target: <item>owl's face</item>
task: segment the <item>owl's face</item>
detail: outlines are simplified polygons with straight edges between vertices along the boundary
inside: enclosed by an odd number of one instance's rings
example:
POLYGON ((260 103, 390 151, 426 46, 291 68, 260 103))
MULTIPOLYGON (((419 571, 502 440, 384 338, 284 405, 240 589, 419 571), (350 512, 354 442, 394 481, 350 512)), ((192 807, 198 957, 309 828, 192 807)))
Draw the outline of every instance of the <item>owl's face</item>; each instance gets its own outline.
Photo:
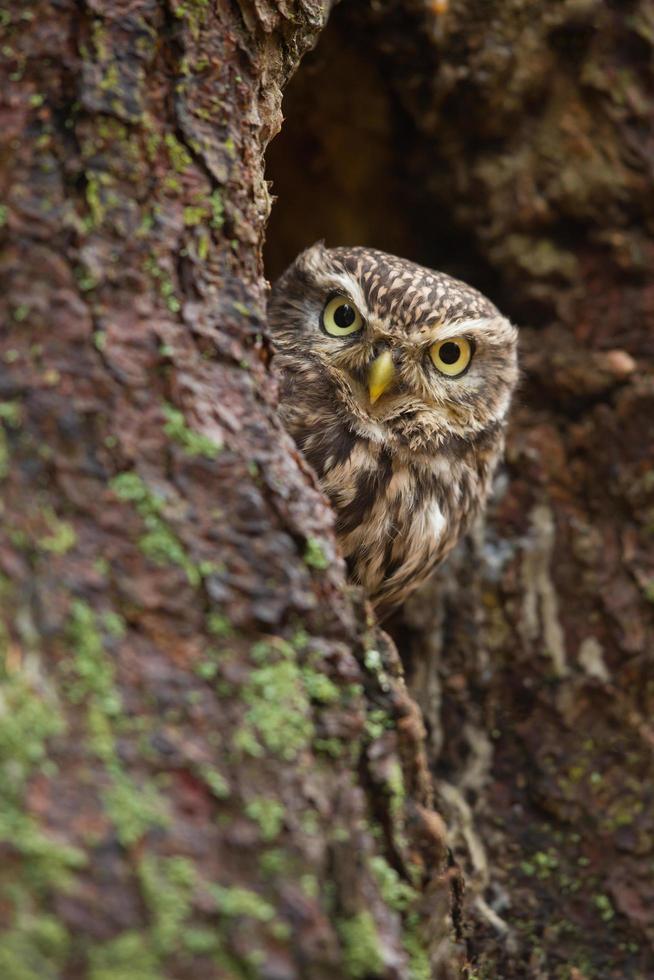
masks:
POLYGON ((293 413, 293 398, 318 419, 329 410, 354 433, 398 449, 431 451, 455 437, 464 439, 503 422, 517 378, 517 330, 477 291, 451 277, 365 247, 328 249, 318 243, 301 254, 274 286, 269 306, 269 320, 282 371, 291 368, 293 389, 284 394, 293 413))

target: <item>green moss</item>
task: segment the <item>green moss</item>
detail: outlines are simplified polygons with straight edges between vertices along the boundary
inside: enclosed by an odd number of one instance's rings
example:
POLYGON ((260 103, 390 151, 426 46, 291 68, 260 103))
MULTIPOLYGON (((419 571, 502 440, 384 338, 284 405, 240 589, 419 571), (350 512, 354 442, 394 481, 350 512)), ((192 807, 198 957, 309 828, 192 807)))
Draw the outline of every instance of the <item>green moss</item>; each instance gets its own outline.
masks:
MULTIPOLYGON (((413 915, 408 917, 404 927, 403 944, 409 958, 409 980, 432 980, 433 975, 427 951, 420 937, 417 916, 413 915)), ((472 980, 472 976, 468 979, 472 980)))
POLYGON ((594 897, 593 903, 603 921, 608 922, 612 920, 615 916, 615 912, 612 904, 608 896, 601 894, 594 897))
POLYGON ((393 727, 393 723, 386 710, 382 709, 372 709, 367 713, 366 724, 366 732, 371 741, 382 736, 386 730, 393 727))
POLYGON ((123 846, 128 847, 138 842, 151 827, 164 827, 169 821, 164 811, 164 803, 158 791, 150 783, 139 781, 138 786, 125 772, 114 772, 111 786, 104 792, 103 796, 106 812, 115 825, 118 839, 123 846))
POLYGON ((157 955, 149 945, 147 938, 136 932, 127 931, 107 943, 95 947, 91 950, 89 960, 88 980, 163 980, 164 975, 159 968, 157 955))
MULTIPOLYGON (((74 600, 71 605, 68 635, 74 655, 72 663, 66 664, 71 675, 67 684, 67 695, 76 703, 86 702, 90 748, 103 762, 111 779, 103 795, 105 807, 114 824, 118 838, 124 846, 130 846, 140 840, 150 827, 165 825, 167 819, 165 803, 153 786, 141 782, 137 785, 124 770, 116 749, 117 726, 122 707, 120 695, 115 684, 115 672, 112 660, 105 649, 98 618, 92 609, 82 600, 74 600)), ((114 637, 122 635, 122 622, 119 617, 105 614, 102 621, 103 628, 114 637)))
POLYGON ((185 207, 183 212, 184 224, 188 227, 194 227, 200 225, 208 216, 206 208, 200 205, 190 205, 185 207))
POLYGON ((344 919, 339 922, 337 928, 344 952, 344 965, 348 976, 355 979, 367 977, 381 972, 383 968, 383 960, 380 950, 380 942, 375 923, 371 913, 366 910, 348 919, 344 919))
POLYGON ((328 677, 316 670, 307 666, 302 669, 303 680, 308 695, 312 700, 327 704, 332 704, 336 702, 340 699, 340 690, 328 677))
POLYGON ((384 900, 390 907, 399 912, 405 911, 416 897, 416 891, 412 886, 402 880, 399 875, 382 856, 378 855, 370 858, 370 865, 379 885, 380 891, 384 900))
POLYGON ((172 133, 167 133, 164 137, 164 143, 168 152, 169 158, 172 165, 176 172, 182 173, 188 169, 192 162, 192 158, 186 149, 172 133))
POLYGON ((249 802, 245 808, 246 815, 260 826, 263 841, 270 842, 278 836, 283 823, 285 812, 284 806, 276 800, 260 797, 249 802))
POLYGON ((196 926, 185 926, 182 939, 184 947, 191 955, 202 956, 211 956, 215 959, 217 955, 222 952, 222 940, 216 928, 196 926))
POLYGON ((99 631, 95 613, 88 604, 76 598, 71 604, 69 624, 69 635, 74 653, 74 678, 68 686, 67 692, 72 701, 79 703, 85 699, 91 699, 104 715, 114 716, 121 711, 121 698, 114 685, 114 669, 110 658, 105 654, 103 640, 99 631))
MULTIPOLYGON (((49 837, 24 807, 24 796, 33 772, 45 770, 49 740, 64 733, 65 725, 58 700, 35 655, 24 653, 18 668, 3 667, 0 674, 0 840, 17 857, 0 869, 0 897, 6 908, 2 923, 9 928, 12 907, 18 916, 11 924, 12 931, 3 935, 0 976, 11 976, 6 966, 22 947, 22 936, 32 936, 35 944, 34 957, 38 956, 39 944, 32 935, 35 930, 44 935, 41 927, 45 920, 30 918, 27 913, 36 898, 54 889, 65 890, 72 882, 72 872, 82 866, 85 860, 82 851, 49 837)), ((26 971, 33 960, 26 956, 24 963, 26 971)))
POLYGON ((14 429, 19 428, 22 423, 22 407, 20 402, 16 401, 2 401, 0 404, 0 422, 14 429))
POLYGON ((178 2, 174 7, 175 16, 188 22, 190 31, 194 38, 198 37, 202 27, 206 20, 207 15, 210 8, 210 0, 183 0, 183 2, 178 2))
POLYGON ((168 526, 163 518, 164 500, 154 493, 134 471, 121 474, 113 479, 110 486, 119 499, 133 503, 143 519, 146 531, 139 540, 140 550, 155 564, 164 565, 171 564, 180 566, 185 572, 189 583, 194 586, 199 585, 202 577, 200 570, 190 559, 182 543, 168 526))
POLYGON ((232 626, 228 618, 223 614, 216 612, 212 612, 207 617, 207 629, 212 635, 220 637, 225 637, 229 635, 233 632, 232 626))
POLYGON ((49 916, 33 916, 24 912, 17 916, 13 928, 0 936, 0 976, 6 980, 56 980, 61 976, 69 945, 69 937, 64 927, 56 920, 49 916))
POLYGON ((217 912, 227 917, 248 917, 264 923, 271 923, 275 918, 275 910, 273 906, 254 891, 237 886, 227 887, 215 884, 208 884, 207 887, 216 904, 217 912))
POLYGON ((192 910, 192 899, 197 877, 196 869, 192 862, 181 856, 162 858, 149 854, 142 859, 139 866, 139 874, 145 902, 151 919, 151 937, 153 945, 159 955, 165 955, 175 951, 179 946, 183 933, 185 921, 190 917, 192 910))
MULTIPOLYGON (((293 659, 282 659, 253 670, 242 696, 247 706, 246 721, 249 730, 255 733, 270 751, 289 761, 295 759, 302 750, 310 744, 313 733, 309 702, 302 680, 302 672, 293 659)), ((249 740, 250 750, 256 741, 249 740)), ((255 750, 254 754, 261 754, 255 750)))
POLYGON ((328 755, 333 758, 340 758, 346 753, 346 745, 342 740, 336 737, 330 737, 328 738, 315 738, 313 745, 315 751, 328 755))
POLYGON ((230 789, 229 784, 219 771, 213 767, 207 765, 199 766, 197 771, 199 776, 209 788, 213 796, 220 800, 227 799, 230 795, 230 789))
MULTIPOLYGON (((6 427, 12 429, 18 429, 22 421, 22 411, 20 403, 12 401, 0 402, 0 422, 6 427)), ((0 428, 0 480, 4 478, 8 475, 10 468, 10 456, 9 441, 5 432, 4 428, 0 428)))
POLYGON ((329 561, 325 554, 322 544, 317 538, 308 538, 304 555, 304 560, 307 565, 318 570, 325 570, 329 565, 329 561))
POLYGON ((6 205, 0 205, 0 228, 4 227, 7 223, 8 219, 8 209, 6 205))
POLYGON ((77 540, 74 528, 68 523, 59 519, 51 508, 44 508, 43 515, 49 528, 49 533, 38 540, 38 544, 41 549, 56 555, 63 555, 73 548, 77 540))
POLYGON ((180 444, 189 455, 200 455, 214 460, 220 453, 223 447, 207 436, 189 427, 186 423, 182 412, 167 404, 163 409, 166 420, 164 430, 169 437, 180 444))
POLYGON ((210 196, 209 201, 211 209, 211 225, 215 230, 220 231, 224 224, 224 206, 219 190, 214 190, 210 196))
POLYGON ((263 874, 268 877, 285 876, 290 875, 292 866, 291 860, 287 852, 279 848, 273 848, 263 853, 260 860, 260 866, 263 874))

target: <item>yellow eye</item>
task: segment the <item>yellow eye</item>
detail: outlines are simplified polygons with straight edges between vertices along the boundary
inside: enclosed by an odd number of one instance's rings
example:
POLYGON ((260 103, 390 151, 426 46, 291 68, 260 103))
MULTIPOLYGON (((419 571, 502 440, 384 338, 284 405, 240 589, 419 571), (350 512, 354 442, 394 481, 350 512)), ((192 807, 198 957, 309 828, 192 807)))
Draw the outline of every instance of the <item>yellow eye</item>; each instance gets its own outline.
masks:
POLYGON ((356 333, 362 329, 363 321, 359 312, 349 299, 343 295, 337 295, 328 301, 322 314, 322 327, 329 336, 342 337, 356 333))
POLYGON ((430 349, 430 356, 433 363, 439 372, 450 377, 456 377, 462 374, 470 363, 473 351, 471 343, 464 337, 454 337, 434 344, 430 349))

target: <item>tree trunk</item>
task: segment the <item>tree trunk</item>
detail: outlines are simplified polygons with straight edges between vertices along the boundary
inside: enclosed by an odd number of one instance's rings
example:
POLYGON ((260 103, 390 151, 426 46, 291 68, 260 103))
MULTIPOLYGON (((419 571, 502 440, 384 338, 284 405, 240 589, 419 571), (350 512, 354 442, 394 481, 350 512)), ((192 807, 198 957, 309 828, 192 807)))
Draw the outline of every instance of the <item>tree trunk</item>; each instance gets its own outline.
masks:
POLYGON ((443 827, 433 811, 420 716, 404 689, 397 655, 360 599, 348 597, 326 502, 276 417, 264 320, 261 244, 270 203, 262 169, 263 150, 280 124, 281 87, 324 23, 328 5, 317 0, 241 3, 200 0, 62 0, 16 6, 2 14, 3 78, 1 423, 3 665, 0 720, 1 813, 0 975, 10 980, 229 977, 425 976, 459 956, 450 943, 449 905, 457 874, 446 869, 443 827))
POLYGON ((313 237, 365 241, 460 275, 484 290, 522 329, 523 383, 515 404, 507 457, 487 519, 392 626, 427 721, 439 803, 467 877, 469 948, 480 977, 646 978, 654 975, 654 878, 653 733, 654 431, 653 327, 652 60, 654 25, 651 3, 541 2, 462 0, 429 4, 399 2, 339 7, 320 44, 290 87, 287 126, 271 150, 272 175, 282 191, 271 221, 270 259, 281 263, 313 237), (305 206, 312 190, 280 166, 293 153, 324 186, 335 209, 322 206, 316 220, 305 206), (304 207, 305 224, 284 203, 287 196, 304 207))
POLYGON ((0 691, 0 974, 13 980, 187 977, 446 977, 464 968, 466 946, 478 978, 645 978, 654 974, 654 809, 652 805, 654 435, 651 152, 653 17, 648 1, 396 0, 383 4, 344 0, 289 88, 284 130, 268 154, 277 194, 266 254, 271 275, 313 240, 381 246, 462 276, 481 288, 522 327, 524 382, 515 407, 505 468, 487 519, 391 626, 429 730, 406 692, 394 648, 344 581, 327 507, 309 471, 276 421, 263 314, 262 241, 270 203, 262 168, 265 146, 279 127, 281 89, 324 25, 330 5, 315 0, 63 0, 20 5, 0 15, 3 56, 0 393, 2 684, 0 691), (425 743, 436 780, 436 798, 467 881, 465 943, 458 942, 460 878, 447 864, 443 827, 432 806, 425 743))

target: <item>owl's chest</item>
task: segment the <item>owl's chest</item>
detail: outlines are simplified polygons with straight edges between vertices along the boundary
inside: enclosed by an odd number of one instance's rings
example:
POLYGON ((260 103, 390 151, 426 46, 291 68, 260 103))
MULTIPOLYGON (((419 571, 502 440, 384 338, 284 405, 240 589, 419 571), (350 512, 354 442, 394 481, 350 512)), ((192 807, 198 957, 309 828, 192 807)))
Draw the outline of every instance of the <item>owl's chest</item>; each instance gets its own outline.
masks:
POLYGON ((321 460, 321 482, 336 511, 336 528, 342 552, 347 559, 352 575, 376 602, 398 602, 422 581, 453 546, 460 535, 471 504, 469 489, 449 461, 430 460, 412 462, 394 457, 389 450, 361 440, 354 443, 347 454, 321 460))

